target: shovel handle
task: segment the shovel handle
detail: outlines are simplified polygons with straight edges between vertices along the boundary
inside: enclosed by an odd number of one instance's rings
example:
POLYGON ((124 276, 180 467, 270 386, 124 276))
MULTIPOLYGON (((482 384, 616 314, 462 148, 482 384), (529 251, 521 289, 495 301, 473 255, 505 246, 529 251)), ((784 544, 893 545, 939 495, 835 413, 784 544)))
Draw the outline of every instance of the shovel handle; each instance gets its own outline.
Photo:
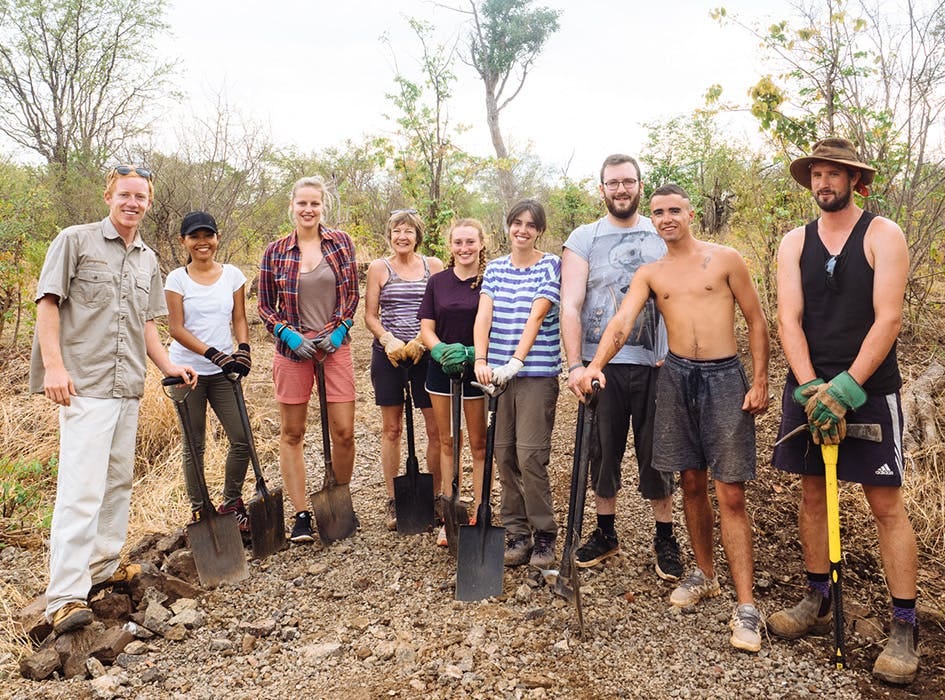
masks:
POLYGON ((828 549, 830 564, 830 577, 834 608, 834 661, 838 670, 845 667, 845 645, 843 619, 841 553, 839 510, 839 497, 837 477, 838 445, 820 445, 825 468, 827 521, 828 529, 828 549))
POLYGON ((168 392, 168 388, 184 384, 183 378, 176 376, 162 378, 162 386, 175 405, 181 424, 181 429, 188 446, 194 466, 195 476, 203 504, 201 511, 206 515, 216 513, 211 500, 204 474, 204 465, 202 455, 198 452, 195 440, 190 428, 189 409, 186 403, 186 399, 190 392, 189 386, 186 393, 181 393, 178 388, 168 392))
POLYGON ((400 365, 403 369, 404 389, 404 409, 405 423, 407 435, 407 448, 408 452, 407 467, 408 472, 418 473, 419 470, 415 452, 415 444, 413 406, 412 395, 410 383, 409 370, 410 365, 400 365))
POLYGON ((331 454, 331 445, 329 428, 327 399, 325 394, 326 386, 324 364, 327 355, 321 358, 315 357, 315 367, 317 390, 319 398, 320 418, 322 437, 323 453, 325 465, 325 487, 329 488, 337 484, 333 469, 331 454))
POLYGON ((257 452, 243 392, 239 374, 231 373, 226 376, 232 383, 238 410, 250 454, 251 462, 256 480, 256 489, 264 499, 268 499, 269 495, 262 472, 257 452))

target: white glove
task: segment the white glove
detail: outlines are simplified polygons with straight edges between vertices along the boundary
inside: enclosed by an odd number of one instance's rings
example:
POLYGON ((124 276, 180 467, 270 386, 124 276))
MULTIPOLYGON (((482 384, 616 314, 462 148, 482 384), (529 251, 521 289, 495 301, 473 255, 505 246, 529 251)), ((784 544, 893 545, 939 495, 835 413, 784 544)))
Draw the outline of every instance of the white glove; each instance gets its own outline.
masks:
POLYGON ((521 360, 513 357, 508 363, 496 368, 492 371, 492 382, 499 386, 503 386, 510 380, 517 375, 519 371, 523 368, 524 364, 521 360))

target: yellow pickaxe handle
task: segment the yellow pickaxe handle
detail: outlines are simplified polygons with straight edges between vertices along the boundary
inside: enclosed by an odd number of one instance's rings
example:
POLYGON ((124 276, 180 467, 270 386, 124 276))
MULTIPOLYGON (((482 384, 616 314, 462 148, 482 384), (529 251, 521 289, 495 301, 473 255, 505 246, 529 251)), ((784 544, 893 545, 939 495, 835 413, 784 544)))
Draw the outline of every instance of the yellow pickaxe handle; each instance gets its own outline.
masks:
POLYGON ((841 584, 841 552, 839 506, 839 496, 837 475, 838 445, 820 445, 825 468, 827 525, 828 529, 828 551, 830 563, 830 574, 834 611, 834 660, 837 668, 842 669, 845 663, 843 619, 841 584))

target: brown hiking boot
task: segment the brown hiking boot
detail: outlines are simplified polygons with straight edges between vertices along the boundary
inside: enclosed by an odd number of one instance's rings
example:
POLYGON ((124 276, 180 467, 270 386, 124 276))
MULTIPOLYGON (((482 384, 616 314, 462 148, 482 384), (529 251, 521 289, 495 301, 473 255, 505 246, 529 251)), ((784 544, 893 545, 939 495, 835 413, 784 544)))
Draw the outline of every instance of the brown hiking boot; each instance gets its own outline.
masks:
POLYGON ((783 639, 791 640, 799 638, 808 634, 824 634, 829 632, 832 615, 829 605, 825 614, 819 615, 826 600, 818 591, 808 588, 804 598, 795 606, 783 609, 769 616, 766 622, 767 629, 774 635, 783 639))
POLYGON ((889 636, 885 647, 874 663, 872 671, 873 676, 888 683, 904 685, 912 682, 915 678, 918 669, 919 657, 917 646, 917 626, 894 618, 890 625, 889 636))
POLYGON ((62 634, 86 626, 92 622, 93 618, 93 614, 91 610, 84 601, 73 601, 66 604, 55 612, 53 616, 53 631, 57 634, 62 634))

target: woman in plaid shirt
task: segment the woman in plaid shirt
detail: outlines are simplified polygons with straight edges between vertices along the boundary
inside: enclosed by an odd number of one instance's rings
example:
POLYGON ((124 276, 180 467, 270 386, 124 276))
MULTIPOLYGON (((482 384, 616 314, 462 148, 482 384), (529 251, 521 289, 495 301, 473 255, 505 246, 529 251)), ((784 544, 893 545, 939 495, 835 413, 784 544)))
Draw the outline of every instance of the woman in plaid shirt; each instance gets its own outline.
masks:
POLYGON ((307 504, 303 448, 308 404, 314 383, 314 361, 324 361, 333 468, 338 484, 349 483, 353 469, 355 448, 353 436, 355 391, 353 367, 348 335, 359 300, 358 280, 354 246, 347 233, 325 227, 321 222, 326 196, 325 184, 320 178, 306 177, 297 181, 293 188, 288 212, 296 227, 288 236, 270 243, 264 254, 260 269, 258 305, 260 315, 267 328, 277 338, 273 369, 275 396, 281 409, 280 466, 285 489, 295 510, 295 520, 291 536, 293 542, 313 542, 311 514, 307 504))

